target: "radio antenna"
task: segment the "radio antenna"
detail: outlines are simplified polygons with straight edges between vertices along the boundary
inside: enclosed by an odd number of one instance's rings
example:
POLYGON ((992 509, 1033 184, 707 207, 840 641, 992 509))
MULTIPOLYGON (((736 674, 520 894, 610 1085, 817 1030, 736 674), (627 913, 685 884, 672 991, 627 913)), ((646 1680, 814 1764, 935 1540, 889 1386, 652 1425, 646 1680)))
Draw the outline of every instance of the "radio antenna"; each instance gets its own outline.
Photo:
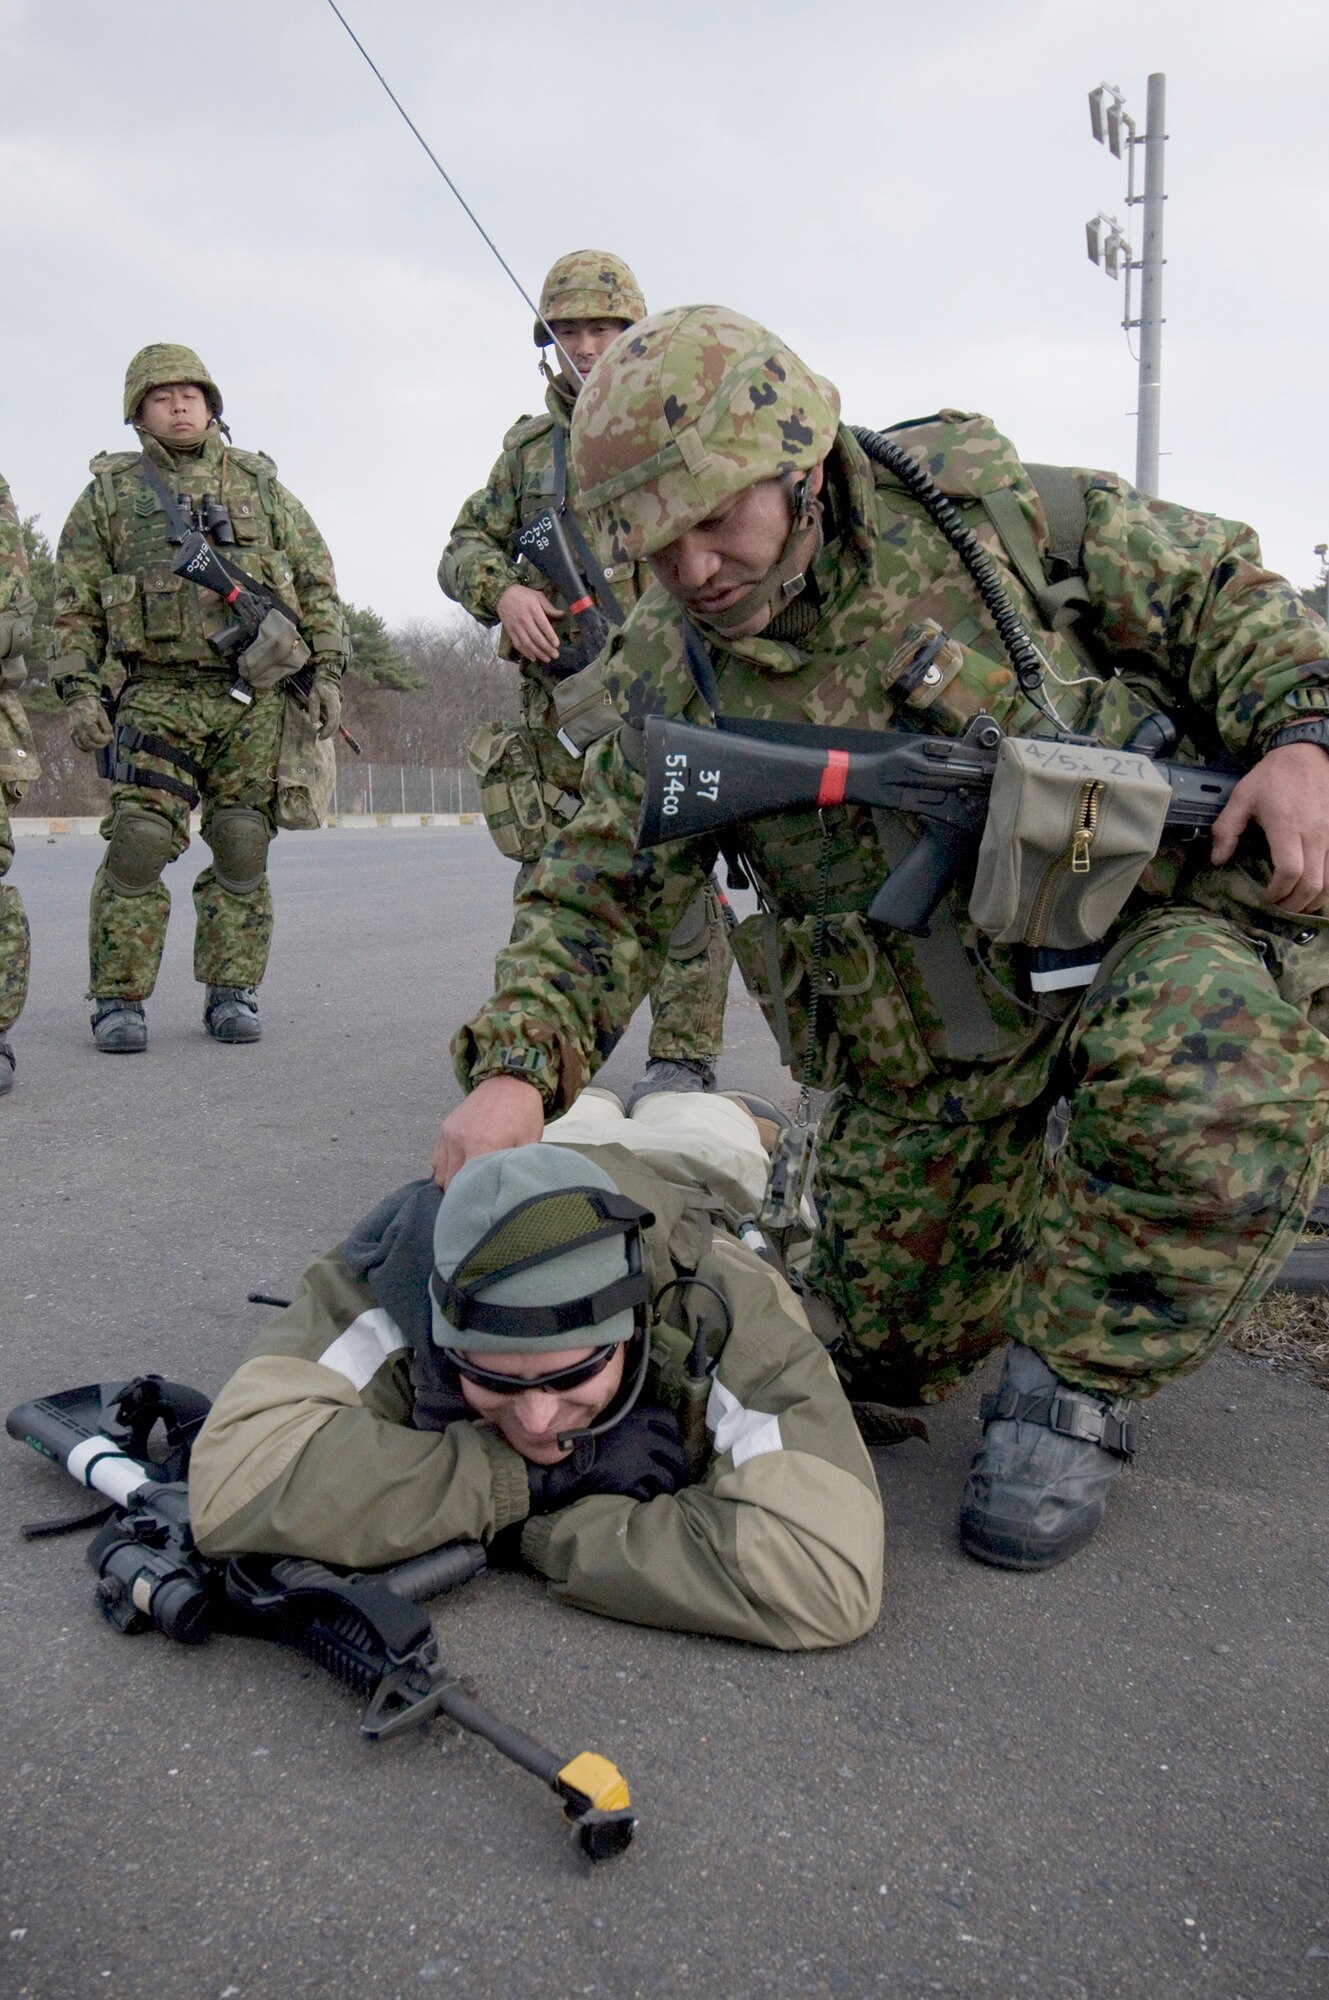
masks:
POLYGON ((387 80, 356 34, 335 0, 326 0, 329 6, 403 120, 533 315, 536 322, 544 327, 573 380, 580 381, 580 373, 537 306, 531 299, 505 258, 392 89, 387 80))

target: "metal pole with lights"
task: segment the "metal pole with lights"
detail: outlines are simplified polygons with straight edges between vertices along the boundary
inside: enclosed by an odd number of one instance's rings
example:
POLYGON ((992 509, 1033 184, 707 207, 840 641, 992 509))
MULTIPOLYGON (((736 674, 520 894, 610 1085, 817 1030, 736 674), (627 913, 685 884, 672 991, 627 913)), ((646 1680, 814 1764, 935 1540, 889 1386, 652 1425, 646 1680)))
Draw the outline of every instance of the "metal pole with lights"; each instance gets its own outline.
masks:
POLYGON ((1101 213, 1086 225, 1088 255, 1114 281, 1123 268, 1126 274, 1124 329, 1139 331, 1136 484, 1141 492, 1157 495, 1161 404, 1161 363, 1165 109, 1165 76, 1156 72, 1148 78, 1146 131, 1141 139, 1118 88, 1103 84, 1088 95, 1093 138, 1106 145, 1115 158, 1126 158, 1128 173, 1127 206, 1143 206, 1143 248, 1138 261, 1115 219, 1101 213), (1145 150, 1145 180, 1143 196, 1135 193, 1134 149, 1142 144, 1145 150), (1140 317, 1132 318, 1131 273, 1140 272, 1140 317))

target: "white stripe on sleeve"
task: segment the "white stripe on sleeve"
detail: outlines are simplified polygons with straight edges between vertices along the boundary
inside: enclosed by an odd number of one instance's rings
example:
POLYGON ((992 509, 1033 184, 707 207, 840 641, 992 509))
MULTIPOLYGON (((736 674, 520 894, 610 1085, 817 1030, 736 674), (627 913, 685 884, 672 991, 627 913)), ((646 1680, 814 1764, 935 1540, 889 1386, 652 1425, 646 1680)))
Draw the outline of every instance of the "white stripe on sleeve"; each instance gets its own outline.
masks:
POLYGON ((713 1432, 716 1454, 731 1451, 736 1469, 749 1459, 783 1449, 778 1416, 744 1408, 716 1377, 712 1383, 706 1411, 706 1425, 713 1432))
POLYGON ((394 1319, 383 1308, 377 1307, 358 1316, 318 1358, 319 1364, 341 1374, 358 1391, 362 1391, 388 1358, 408 1345, 394 1319))

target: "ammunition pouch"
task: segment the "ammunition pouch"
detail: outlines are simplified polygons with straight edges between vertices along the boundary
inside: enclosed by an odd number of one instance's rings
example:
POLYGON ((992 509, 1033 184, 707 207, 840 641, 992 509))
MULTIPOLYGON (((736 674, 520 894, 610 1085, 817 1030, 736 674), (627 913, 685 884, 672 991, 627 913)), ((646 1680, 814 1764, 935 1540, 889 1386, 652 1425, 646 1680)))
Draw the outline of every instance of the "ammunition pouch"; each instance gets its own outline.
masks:
POLYGON ((1147 758, 1127 751, 1029 738, 1006 738, 1000 745, 969 910, 974 925, 996 942, 1071 952, 1105 937, 1159 847, 1171 795, 1168 780, 1147 758))
POLYGON ((16 689, 0 684, 0 782, 8 786, 25 786, 40 776, 40 764, 27 715, 16 689))
POLYGON ((332 740, 319 740, 315 723, 302 702, 289 693, 285 698, 277 769, 275 818, 279 827, 291 830, 315 830, 324 823, 331 803, 335 778, 335 747, 332 740))
POLYGON ((564 678, 553 688, 551 698, 558 722, 558 732, 564 742, 580 753, 618 727, 621 717, 604 689, 603 658, 597 658, 588 665, 564 678))
POLYGON ((310 657, 309 649, 295 626, 274 606, 264 616, 257 635, 239 656, 238 666, 248 684, 257 692, 267 691, 304 666, 310 657))
POLYGON ((107 883, 115 894, 130 897, 145 895, 156 886, 164 868, 173 857, 175 837, 171 824, 159 814, 129 801, 115 807, 104 866, 107 883))
POLYGON ((579 808, 580 799, 543 777, 531 732, 521 724, 482 724, 467 744, 467 758, 478 779, 480 803, 490 834, 502 854, 524 863, 537 860, 550 839, 568 823, 579 808))
POLYGON ((25 595, 9 609, 0 613, 0 662, 8 663, 16 659, 22 665, 21 655, 32 637, 32 614, 35 609, 35 601, 29 596, 25 595))

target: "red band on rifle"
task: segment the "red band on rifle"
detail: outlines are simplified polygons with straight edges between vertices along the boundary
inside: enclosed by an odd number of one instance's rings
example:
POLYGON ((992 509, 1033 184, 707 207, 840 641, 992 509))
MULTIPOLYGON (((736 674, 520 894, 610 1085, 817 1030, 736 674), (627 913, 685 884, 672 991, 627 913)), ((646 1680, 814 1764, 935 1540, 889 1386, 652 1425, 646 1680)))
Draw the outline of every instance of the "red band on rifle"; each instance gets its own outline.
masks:
POLYGON ((849 753, 839 750, 830 750, 827 754, 827 764, 822 774, 817 801, 817 809, 822 810, 843 804, 845 796, 849 763, 849 753))
POLYGON ((237 600, 241 592, 241 588, 237 584, 229 593, 225 594, 223 601, 229 605, 233 605, 237 600))
POLYGON ((572 603, 569 608, 572 615, 579 615, 592 607, 594 601, 591 596, 586 595, 572 603))

